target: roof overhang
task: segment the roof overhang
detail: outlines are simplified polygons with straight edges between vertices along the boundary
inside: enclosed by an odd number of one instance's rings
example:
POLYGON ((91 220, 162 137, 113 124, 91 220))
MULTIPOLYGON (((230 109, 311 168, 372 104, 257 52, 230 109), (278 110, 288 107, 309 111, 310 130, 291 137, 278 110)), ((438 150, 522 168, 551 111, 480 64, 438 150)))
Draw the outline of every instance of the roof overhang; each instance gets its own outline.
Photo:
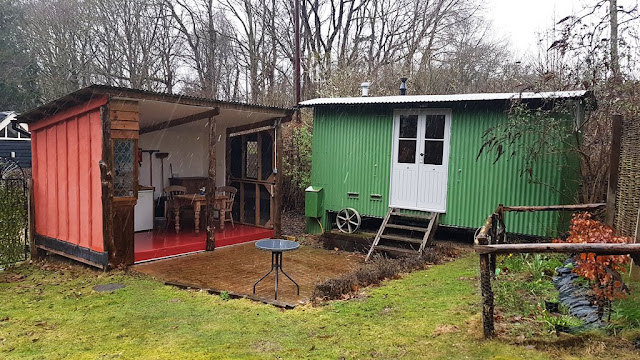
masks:
POLYGON ((96 97, 107 95, 109 99, 128 100, 137 101, 139 105, 139 119, 141 132, 157 129, 165 127, 171 127, 171 121, 185 121, 189 119, 196 119, 215 115, 216 120, 225 121, 235 126, 255 123, 267 120, 280 118, 284 121, 289 121, 295 109, 215 100, 185 95, 154 92, 143 90, 116 87, 101 85, 91 85, 43 105, 18 116, 18 120, 27 124, 34 123, 72 107, 85 103, 96 97))
POLYGON ((459 103, 468 102, 507 101, 521 100, 526 101, 543 100, 574 99, 582 99, 592 96, 592 92, 585 90, 577 90, 575 91, 537 92, 503 93, 484 93, 462 94, 438 95, 407 95, 371 97, 318 98, 305 101, 299 103, 299 107, 308 107, 328 105, 374 105, 397 104, 459 103))

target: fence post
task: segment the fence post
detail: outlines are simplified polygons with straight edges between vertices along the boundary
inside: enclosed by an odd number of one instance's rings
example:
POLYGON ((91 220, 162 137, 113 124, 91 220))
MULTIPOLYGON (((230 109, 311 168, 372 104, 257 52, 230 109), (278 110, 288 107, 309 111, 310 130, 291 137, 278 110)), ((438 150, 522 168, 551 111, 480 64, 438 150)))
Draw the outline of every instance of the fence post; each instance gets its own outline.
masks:
MULTIPOLYGON (((490 256, 489 254, 480 254, 480 282, 482 297, 483 298, 482 305, 483 332, 485 338, 490 338, 494 336, 494 298, 491 283, 490 256)), ((488 241, 486 237, 478 237, 477 239, 479 245, 487 245, 488 241)))
MULTIPOLYGON (((497 233, 498 217, 496 213, 493 213, 491 216, 492 221, 491 222, 491 226, 489 230, 489 236, 490 244, 494 245, 495 244, 499 243, 498 240, 497 233)), ((492 278, 495 278, 496 264, 496 254, 489 254, 489 269, 492 278)))

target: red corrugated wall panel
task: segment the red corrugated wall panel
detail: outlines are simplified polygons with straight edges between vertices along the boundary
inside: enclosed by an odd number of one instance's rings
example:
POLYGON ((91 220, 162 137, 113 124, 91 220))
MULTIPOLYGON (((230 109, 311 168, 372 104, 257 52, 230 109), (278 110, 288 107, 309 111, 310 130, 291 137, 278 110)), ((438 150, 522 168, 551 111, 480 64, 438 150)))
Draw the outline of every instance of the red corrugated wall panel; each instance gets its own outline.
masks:
POLYGON ((102 190, 101 183, 99 163, 102 158, 102 125, 99 111, 95 111, 90 114, 91 151, 91 156, 90 171, 92 175, 90 179, 91 197, 91 206, 92 204, 91 219, 92 249, 99 251, 103 251, 104 247, 103 234, 102 190))
MULTIPOLYGON (((80 189, 79 184, 78 152, 74 150, 78 142, 67 142, 68 164, 73 164, 73 166, 68 166, 66 170, 68 183, 68 203, 69 235, 68 241, 79 245, 80 237, 79 200, 80 189)), ((70 139, 78 139, 78 121, 76 117, 72 117, 67 124, 67 134, 70 139)))
POLYGON ((93 99, 89 104, 84 104, 40 121, 30 126, 32 131, 33 161, 34 166, 33 175, 36 229, 38 234, 84 247, 99 252, 104 251, 102 211, 102 198, 99 163, 102 158, 102 130, 100 114, 100 106, 106 103, 106 99, 93 99))

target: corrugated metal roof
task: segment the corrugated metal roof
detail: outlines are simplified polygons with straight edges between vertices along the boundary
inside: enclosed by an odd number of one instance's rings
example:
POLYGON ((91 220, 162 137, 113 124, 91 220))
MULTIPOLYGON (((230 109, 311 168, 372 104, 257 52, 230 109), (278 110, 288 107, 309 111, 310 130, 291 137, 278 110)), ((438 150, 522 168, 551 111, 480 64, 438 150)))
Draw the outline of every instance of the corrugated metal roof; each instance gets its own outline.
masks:
POLYGON ((44 117, 87 101, 97 95, 107 95, 116 97, 152 100, 166 102, 213 107, 236 107, 248 110, 260 110, 278 112, 288 115, 293 113, 293 108, 284 108, 273 106, 250 104, 238 102, 224 101, 187 95, 149 91, 145 90, 94 84, 78 90, 74 92, 31 110, 18 116, 18 120, 22 122, 28 123, 36 121, 44 117))
POLYGON ((459 102, 470 101, 480 101, 513 100, 517 99, 528 100, 557 99, 568 99, 583 98, 587 96, 590 92, 586 90, 577 90, 575 91, 537 92, 505 93, 484 93, 462 94, 438 95, 416 95, 368 97, 319 98, 301 102, 299 106, 306 107, 320 105, 349 105, 372 104, 398 104, 421 103, 459 102))

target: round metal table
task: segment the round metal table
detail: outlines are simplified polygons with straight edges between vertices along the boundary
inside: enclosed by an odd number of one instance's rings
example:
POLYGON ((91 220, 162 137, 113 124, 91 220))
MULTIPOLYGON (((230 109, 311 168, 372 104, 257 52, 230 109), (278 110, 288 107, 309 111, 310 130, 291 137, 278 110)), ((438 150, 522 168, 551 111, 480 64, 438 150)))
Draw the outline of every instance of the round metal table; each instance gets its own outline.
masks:
POLYGON ((255 243, 256 248, 267 251, 271 251, 272 255, 271 262, 271 270, 257 281, 255 283, 253 287, 253 293, 256 294, 256 285, 261 281, 266 278, 269 274, 275 270, 275 300, 277 300, 278 290, 278 272, 282 272, 288 279, 294 283, 297 288, 297 293, 299 296, 300 292, 299 285, 287 274, 282 270, 282 256, 283 252, 298 249, 300 245, 296 242, 288 240, 278 239, 263 239, 265 240, 260 240, 255 243))

